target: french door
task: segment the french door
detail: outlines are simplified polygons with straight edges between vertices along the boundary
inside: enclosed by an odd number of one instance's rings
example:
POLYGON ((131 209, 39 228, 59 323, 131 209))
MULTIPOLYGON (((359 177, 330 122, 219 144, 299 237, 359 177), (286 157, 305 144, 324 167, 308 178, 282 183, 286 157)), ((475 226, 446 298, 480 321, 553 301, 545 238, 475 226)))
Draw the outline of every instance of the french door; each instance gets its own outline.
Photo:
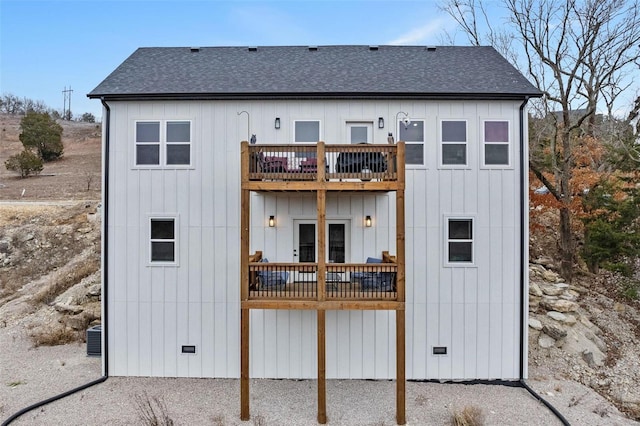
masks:
MULTIPOLYGON (((328 219, 326 222, 326 249, 324 255, 327 263, 345 263, 349 262, 350 245, 350 220, 342 220, 328 219)), ((306 262, 317 263, 318 255, 317 242, 318 238, 317 227, 317 220, 294 220, 294 230, 293 261, 299 263, 306 262)), ((315 281, 315 274, 302 272, 296 274, 296 281, 315 281)))

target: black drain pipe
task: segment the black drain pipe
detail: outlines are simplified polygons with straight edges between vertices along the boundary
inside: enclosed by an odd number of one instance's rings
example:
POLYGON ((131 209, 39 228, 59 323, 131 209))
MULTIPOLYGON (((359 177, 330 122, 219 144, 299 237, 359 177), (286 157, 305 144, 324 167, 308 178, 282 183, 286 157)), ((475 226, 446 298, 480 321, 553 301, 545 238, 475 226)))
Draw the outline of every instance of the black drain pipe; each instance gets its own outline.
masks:
POLYGON ((15 420, 28 412, 50 403, 61 399, 88 388, 106 381, 108 377, 108 323, 107 319, 108 315, 108 270, 107 266, 108 252, 108 218, 109 172, 109 153, 110 131, 110 115, 111 111, 108 105, 102 97, 101 101, 106 111, 105 124, 105 136, 104 169, 103 173, 104 179, 102 211, 102 237, 103 241, 102 254, 103 264, 102 262, 103 283, 101 296, 104 304, 104 309, 102 313, 102 338, 104 342, 102 353, 104 369, 104 374, 100 378, 31 405, 20 410, 12 415, 3 422, 1 426, 7 426, 15 420))
POLYGON ((520 219, 520 245, 521 259, 520 272, 521 294, 520 302, 521 308, 520 357, 520 377, 519 384, 531 394, 535 398, 542 403, 566 426, 570 426, 570 424, 564 416, 550 403, 543 398, 527 384, 524 375, 525 343, 525 331, 528 330, 528 309, 525 309, 528 293, 525 284, 528 271, 528 259, 525 259, 524 253, 528 242, 526 238, 527 233, 525 228, 526 224, 526 215, 528 215, 528 206, 524 202, 527 190, 526 185, 528 181, 528 167, 524 170, 527 163, 525 160, 525 126, 525 107, 529 100, 527 95, 519 109, 520 131, 520 187, 521 212, 520 219))

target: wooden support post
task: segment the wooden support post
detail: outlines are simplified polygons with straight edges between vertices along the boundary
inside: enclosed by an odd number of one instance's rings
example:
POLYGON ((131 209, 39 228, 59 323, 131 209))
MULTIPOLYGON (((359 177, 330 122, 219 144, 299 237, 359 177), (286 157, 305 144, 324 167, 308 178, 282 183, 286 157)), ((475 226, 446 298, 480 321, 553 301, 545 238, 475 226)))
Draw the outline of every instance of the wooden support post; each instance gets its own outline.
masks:
POLYGON ((325 257, 326 247, 326 190, 317 190, 317 215, 318 237, 318 257, 317 261, 318 265, 317 280, 317 295, 318 301, 324 301, 326 298, 326 261, 325 257))
POLYGON ((396 408, 397 412, 396 417, 398 425, 405 425, 406 423, 405 407, 406 389, 405 358, 405 309, 397 309, 396 312, 396 374, 396 408))
POLYGON ((326 397, 326 363, 325 330, 325 310, 317 310, 317 342, 318 376, 318 415, 317 420, 319 424, 327 424, 326 397))
POLYGON ((324 182, 326 179, 326 167, 325 148, 325 144, 323 141, 319 141, 317 145, 317 180, 320 182, 324 182))
POLYGON ((241 412, 240 417, 242 421, 246 421, 250 419, 249 388, 249 344, 250 310, 243 308, 241 311, 241 389, 241 412))
MULTIPOLYGON (((241 143, 241 182, 242 186, 241 193, 241 234, 240 265, 241 269, 240 274, 240 290, 241 301, 247 301, 249 297, 249 273, 248 268, 250 244, 250 191, 244 188, 249 179, 249 149, 247 141, 241 143)), ((250 310, 246 308, 241 308, 241 355, 240 401, 241 409, 240 418, 244 421, 249 420, 250 416, 249 393, 249 357, 250 349, 249 326, 250 310)))
MULTIPOLYGON (((398 302, 405 302, 405 145, 403 141, 397 146, 398 170, 397 178, 398 188, 396 192, 396 251, 397 273, 397 298, 398 302)), ((405 363, 405 310, 403 305, 402 309, 396 309, 396 352, 397 410, 397 422, 400 426, 406 424, 405 407, 405 392, 406 386, 405 363)))

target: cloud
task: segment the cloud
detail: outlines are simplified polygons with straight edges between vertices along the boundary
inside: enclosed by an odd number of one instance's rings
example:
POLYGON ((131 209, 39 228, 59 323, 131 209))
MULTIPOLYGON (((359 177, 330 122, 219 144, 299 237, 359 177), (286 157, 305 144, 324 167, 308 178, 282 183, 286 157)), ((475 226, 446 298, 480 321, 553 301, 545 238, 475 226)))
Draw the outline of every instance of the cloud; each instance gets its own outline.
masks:
POLYGON ((394 45, 403 45, 422 44, 429 40, 433 40, 446 28, 447 24, 446 19, 438 18, 428 22, 424 25, 413 29, 391 41, 387 44, 394 45))

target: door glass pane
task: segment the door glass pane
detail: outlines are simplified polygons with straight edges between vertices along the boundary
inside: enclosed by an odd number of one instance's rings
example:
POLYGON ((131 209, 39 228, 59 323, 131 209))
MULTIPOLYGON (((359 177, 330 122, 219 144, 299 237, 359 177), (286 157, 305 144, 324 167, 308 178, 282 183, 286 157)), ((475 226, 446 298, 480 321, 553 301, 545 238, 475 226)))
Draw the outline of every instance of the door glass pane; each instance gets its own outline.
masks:
POLYGON ((299 253, 299 262, 315 262, 315 250, 316 239, 315 232, 315 224, 299 224, 299 245, 298 249, 299 253))
POLYGON ((367 127, 365 126, 352 126, 351 129, 351 144, 366 143, 368 143, 367 131, 367 127))
POLYGON ((329 224, 328 240, 328 244, 329 252, 328 261, 334 263, 345 263, 345 253, 346 249, 345 244, 345 224, 329 224))

